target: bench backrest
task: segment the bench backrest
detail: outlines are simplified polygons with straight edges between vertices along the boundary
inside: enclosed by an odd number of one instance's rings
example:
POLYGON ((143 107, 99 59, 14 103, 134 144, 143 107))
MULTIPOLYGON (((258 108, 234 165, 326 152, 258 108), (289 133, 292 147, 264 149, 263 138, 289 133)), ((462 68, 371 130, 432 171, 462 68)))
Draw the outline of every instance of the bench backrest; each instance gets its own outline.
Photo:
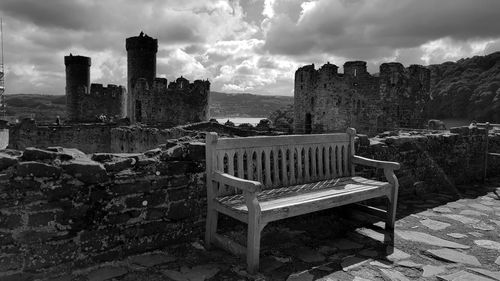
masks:
MULTIPOLYGON (((218 170, 242 178, 261 182, 266 189, 313 182, 325 179, 349 176, 354 173, 351 157, 354 153, 354 143, 355 129, 349 128, 346 133, 296 135, 230 138, 218 138, 216 133, 207 133, 206 144, 206 156, 207 182, 211 188, 213 170, 218 170)), ((219 187, 215 195, 228 195, 239 193, 232 188, 224 187, 219 187)))

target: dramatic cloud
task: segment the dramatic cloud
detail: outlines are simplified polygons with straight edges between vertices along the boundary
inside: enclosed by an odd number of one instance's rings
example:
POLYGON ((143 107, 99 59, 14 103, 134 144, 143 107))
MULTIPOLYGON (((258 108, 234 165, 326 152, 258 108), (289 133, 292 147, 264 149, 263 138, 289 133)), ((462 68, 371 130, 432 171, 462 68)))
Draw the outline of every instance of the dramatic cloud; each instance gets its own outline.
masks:
POLYGON ((431 64, 500 51, 500 0, 337 0, 220 0, 198 1, 151 0, 143 1, 121 0, 1 0, 0 13, 4 21, 5 61, 7 69, 7 93, 30 93, 63 94, 65 83, 63 57, 71 52, 92 57, 91 77, 93 82, 105 84, 109 83, 126 85, 126 61, 125 38, 136 35, 142 30, 159 41, 157 76, 174 79, 182 75, 189 79, 210 79, 214 91, 243 92, 262 94, 293 95, 293 75, 297 67, 311 63, 319 65, 329 61, 340 66, 347 60, 367 60, 370 72, 377 72, 380 62, 399 61, 405 64, 431 64))

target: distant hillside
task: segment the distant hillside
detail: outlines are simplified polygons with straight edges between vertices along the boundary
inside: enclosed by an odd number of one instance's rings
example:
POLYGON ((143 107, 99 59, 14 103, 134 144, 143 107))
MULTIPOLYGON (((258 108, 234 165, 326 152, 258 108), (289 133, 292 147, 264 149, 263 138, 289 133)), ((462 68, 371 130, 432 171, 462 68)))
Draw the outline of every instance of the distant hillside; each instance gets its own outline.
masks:
MULTIPOLYGON (((265 96, 249 94, 228 94, 217 92, 211 92, 211 96, 210 113, 212 117, 233 117, 237 116, 248 117, 267 117, 273 112, 282 107, 293 104, 293 97, 289 96, 265 96)), ((24 94, 13 94, 11 95, 6 95, 7 111, 7 115, 14 116, 19 119, 26 117, 34 116, 38 120, 42 122, 54 122, 58 114, 61 118, 65 118, 66 98, 64 95, 46 95, 24 94)))
POLYGON ((271 96, 257 95, 245 93, 239 94, 229 94, 218 92, 211 92, 210 117, 234 117, 238 116, 243 117, 267 117, 273 112, 281 108, 293 104, 293 96, 271 96))
POLYGON ((15 116, 15 118, 20 119, 33 116, 38 120, 42 122, 55 122, 56 116, 60 116, 61 118, 65 118, 66 102, 66 97, 63 95, 47 95, 25 94, 14 94, 5 96, 7 107, 7 116, 15 116))
POLYGON ((427 106, 427 116, 435 118, 467 118, 471 120, 481 121, 500 122, 500 51, 486 56, 477 56, 470 58, 460 60, 456 62, 448 62, 441 64, 428 66, 431 70, 431 93, 432 99, 427 106))

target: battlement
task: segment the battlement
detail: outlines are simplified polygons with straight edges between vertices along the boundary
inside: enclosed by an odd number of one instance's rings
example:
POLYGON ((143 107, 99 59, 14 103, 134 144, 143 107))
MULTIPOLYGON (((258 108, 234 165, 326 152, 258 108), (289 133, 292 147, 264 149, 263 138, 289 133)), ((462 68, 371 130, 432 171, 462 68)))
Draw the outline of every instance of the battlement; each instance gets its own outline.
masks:
POLYGON ((128 51, 132 50, 141 51, 150 51, 156 53, 158 49, 158 40, 151 37, 141 32, 139 36, 130 37, 126 39, 126 50, 128 51))
POLYGON ((371 75, 367 70, 367 63, 363 61, 348 61, 343 64, 344 73, 338 73, 338 65, 327 63, 317 70, 311 65, 306 65, 297 69, 295 74, 294 111, 295 128, 298 133, 325 132, 331 132, 342 131, 349 126, 358 128, 362 131, 370 133, 397 127, 405 127, 420 128, 423 123, 423 105, 429 97, 430 87, 430 73, 428 69, 417 64, 406 68, 400 63, 394 62, 380 64, 380 75, 371 75))
POLYGON ((93 96, 98 97, 102 97, 116 99, 121 99, 126 93, 125 87, 120 85, 108 84, 106 88, 103 84, 96 83, 92 83, 90 89, 90 95, 93 96))
POLYGON ((345 62, 343 66, 344 70, 344 75, 347 75, 355 77, 362 74, 368 74, 367 69, 366 62, 364 61, 347 61, 349 62, 345 62))
POLYGON ((76 55, 78 56, 73 56, 71 53, 69 56, 65 56, 64 58, 64 62, 66 66, 71 65, 78 65, 91 66, 91 59, 90 57, 82 56, 76 55))

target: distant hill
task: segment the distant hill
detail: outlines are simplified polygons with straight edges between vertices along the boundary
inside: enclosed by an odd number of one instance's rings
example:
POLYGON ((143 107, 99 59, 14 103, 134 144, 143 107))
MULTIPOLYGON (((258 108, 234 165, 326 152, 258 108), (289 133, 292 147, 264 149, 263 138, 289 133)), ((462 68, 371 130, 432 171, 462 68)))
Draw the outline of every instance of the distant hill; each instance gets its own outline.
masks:
POLYGON ((7 116, 13 116, 18 119, 34 116, 39 122, 55 122, 56 116, 60 116, 61 118, 65 118, 66 102, 66 97, 63 95, 48 95, 26 94, 12 94, 5 96, 7 107, 7 116))
MULTIPOLYGON (((266 117, 280 108, 293 104, 293 97, 289 96, 268 96, 249 94, 229 94, 218 92, 211 92, 211 96, 210 113, 211 117, 234 117, 238 116, 245 117, 266 117)), ((7 115, 14 116, 18 119, 33 116, 41 122, 54 122, 58 114, 61 118, 65 118, 66 102, 66 97, 63 95, 47 95, 25 94, 12 94, 6 95, 7 111, 7 115)))
POLYGON ((446 62, 442 64, 433 65, 429 66, 431 73, 431 93, 432 99, 428 104, 426 108, 427 114, 430 117, 443 119, 448 118, 466 118, 470 120, 496 122, 500 122, 500 52, 496 52, 486 56, 475 56, 471 58, 462 59, 455 62, 446 62))
POLYGON ((250 94, 246 93, 236 94, 230 94, 218 92, 211 92, 210 111, 210 117, 267 117, 273 112, 279 109, 293 104, 293 96, 270 96, 250 94))

